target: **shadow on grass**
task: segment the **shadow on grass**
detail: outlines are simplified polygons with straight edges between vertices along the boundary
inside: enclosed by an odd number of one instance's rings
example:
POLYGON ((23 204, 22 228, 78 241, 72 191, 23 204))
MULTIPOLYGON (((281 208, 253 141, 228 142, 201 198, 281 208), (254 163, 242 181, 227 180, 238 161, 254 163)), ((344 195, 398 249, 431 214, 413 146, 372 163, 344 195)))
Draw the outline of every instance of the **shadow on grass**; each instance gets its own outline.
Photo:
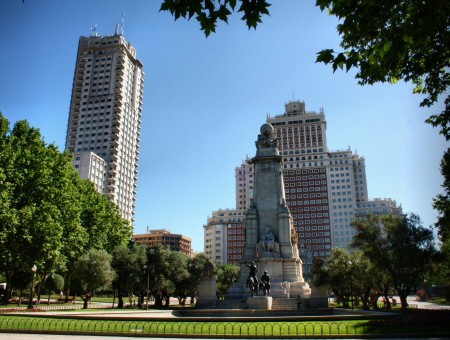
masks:
POLYGON ((371 321, 366 325, 368 334, 400 334, 445 335, 450 335, 450 310, 432 310, 410 309, 391 318, 382 320, 375 320, 371 321))

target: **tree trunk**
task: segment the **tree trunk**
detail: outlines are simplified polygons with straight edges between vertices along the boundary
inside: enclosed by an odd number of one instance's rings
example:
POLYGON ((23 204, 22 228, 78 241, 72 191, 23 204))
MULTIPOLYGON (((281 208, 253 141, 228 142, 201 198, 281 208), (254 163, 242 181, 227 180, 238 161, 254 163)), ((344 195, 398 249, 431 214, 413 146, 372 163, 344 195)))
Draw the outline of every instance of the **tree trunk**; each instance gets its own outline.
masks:
POLYGON ((88 294, 83 295, 85 296, 81 295, 81 297, 83 301, 83 309, 88 309, 88 302, 90 298, 90 295, 88 294))
POLYGON ((383 295, 385 302, 385 309, 387 310, 391 310, 392 308, 389 299, 389 285, 385 284, 383 284, 383 295))
POLYGON ((8 304, 10 299, 11 299, 12 292, 11 287, 12 277, 14 274, 14 272, 10 273, 6 277, 6 281, 5 279, 6 285, 2 303, 6 305, 7 304, 8 304))
POLYGON ((162 298, 158 293, 154 295, 155 300, 155 304, 154 304, 156 308, 161 308, 162 306, 162 298))
POLYGON ((402 290, 404 291, 398 291, 399 296, 401 304, 401 308, 404 312, 407 309, 408 305, 407 301, 407 297, 409 293, 407 290, 402 290))
POLYGON ((143 306, 144 300, 144 293, 142 292, 140 292, 140 294, 138 298, 138 304, 137 306, 140 310, 143 306))
POLYGON ((65 283, 67 287, 66 290, 65 294, 66 294, 65 298, 65 302, 68 303, 70 300, 70 288, 72 275, 70 274, 68 274, 67 277, 67 281, 65 283))
POLYGON ((123 293, 121 289, 118 289, 118 303, 117 307, 118 309, 122 309, 124 304, 123 301, 123 293))

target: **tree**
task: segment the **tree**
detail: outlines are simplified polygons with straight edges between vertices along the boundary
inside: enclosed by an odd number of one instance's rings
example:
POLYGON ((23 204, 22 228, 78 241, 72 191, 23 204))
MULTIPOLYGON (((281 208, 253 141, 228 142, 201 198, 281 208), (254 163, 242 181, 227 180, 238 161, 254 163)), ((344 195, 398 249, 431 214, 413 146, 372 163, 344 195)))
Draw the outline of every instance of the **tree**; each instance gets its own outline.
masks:
POLYGON ((66 152, 61 153, 55 145, 45 143, 38 129, 32 127, 25 121, 18 121, 11 131, 7 120, 0 112, 0 250, 0 273, 5 275, 7 286, 4 298, 5 304, 10 298, 11 280, 15 272, 27 272, 35 263, 38 269, 36 274, 40 293, 41 285, 52 271, 66 272, 67 298, 69 293, 74 264, 86 250, 93 248, 111 251, 117 246, 127 243, 132 233, 131 224, 123 219, 117 207, 105 196, 98 193, 90 181, 81 179, 72 164, 73 155, 66 152))
POLYGON ((94 296, 96 291, 109 288, 115 277, 115 273, 111 266, 112 256, 104 250, 99 250, 91 249, 81 256, 75 265, 74 271, 74 275, 82 287, 82 291, 80 295, 82 297, 84 304, 83 308, 88 309, 88 302, 92 296, 94 296))
POLYGON ((167 279, 172 283, 171 288, 168 292, 168 296, 172 295, 178 298, 180 306, 184 306, 187 298, 192 291, 192 284, 191 282, 192 278, 188 270, 189 259, 187 255, 183 253, 175 251, 170 251, 168 261, 170 270, 168 272, 167 279))
MULTIPOLYGON (((343 52, 326 49, 318 53, 317 61, 332 65, 334 71, 345 67, 347 71, 353 67, 359 68, 356 77, 361 85, 383 82, 411 81, 415 86, 414 93, 425 95, 425 99, 421 102, 421 106, 430 106, 436 102, 440 94, 445 94, 450 83, 449 67, 450 63, 450 34, 448 28, 450 24, 450 3, 446 0, 393 0, 389 1, 367 0, 351 0, 347 1, 327 0, 316 0, 316 6, 341 20, 336 28, 342 37, 341 45, 343 52)), ((228 17, 235 9, 237 2, 241 4, 239 11, 246 13, 242 18, 249 28, 255 28, 260 23, 263 15, 269 15, 269 4, 263 0, 222 0, 218 1, 206 0, 185 1, 181 0, 164 0, 161 6, 161 11, 169 11, 177 20, 181 17, 189 19, 195 15, 206 36, 215 31, 218 18, 227 23, 228 17)), ((450 140, 450 96, 446 97, 444 111, 429 118, 427 122, 440 129, 440 133, 450 140)))
POLYGON ((204 274, 204 270, 206 263, 210 262, 208 258, 204 254, 200 253, 193 257, 188 259, 188 266, 187 266, 190 278, 189 281, 188 293, 191 297, 191 304, 195 303, 194 302, 194 297, 198 297, 199 291, 200 280, 202 279, 204 274))
POLYGON ((60 291, 64 288, 64 279, 61 275, 53 273, 52 274, 48 276, 44 284, 44 290, 45 288, 48 292, 48 305, 50 305, 50 301, 51 293, 54 293, 60 291))
POLYGON ((169 278, 169 273, 171 269, 170 260, 169 261, 171 251, 167 247, 159 246, 147 247, 147 261, 146 265, 148 270, 147 274, 149 279, 149 286, 150 294, 155 298, 155 307, 162 307, 164 299, 166 301, 166 305, 168 305, 169 291, 173 291, 173 285, 169 278))
MULTIPOLYGON (((448 29, 450 22, 450 3, 445 0, 393 0, 389 1, 363 0, 338 1, 333 0, 317 0, 317 6, 340 19, 337 29, 342 38, 341 45, 343 51, 339 52, 329 49, 319 52, 317 60, 326 64, 331 63, 334 71, 345 67, 347 71, 353 67, 359 68, 356 77, 361 85, 383 82, 394 83, 401 79, 412 82, 415 86, 414 93, 425 95, 425 99, 421 102, 420 106, 430 106, 437 102, 439 95, 445 94, 450 84, 450 52, 448 48, 450 41, 450 33, 448 29)), ((450 96, 446 96, 446 109, 440 114, 431 116, 427 122, 440 127, 440 133, 450 140, 450 96)))
POLYGON ((338 301, 342 302, 344 308, 349 308, 349 304, 353 291, 352 286, 354 278, 352 277, 351 266, 351 257, 347 250, 342 248, 333 248, 330 255, 326 261, 315 261, 315 264, 313 272, 313 283, 317 286, 327 285, 333 292, 338 300, 338 301))
POLYGON ((434 240, 433 235, 431 230, 422 227, 420 219, 417 215, 412 214, 408 216, 386 215, 369 215, 360 220, 355 220, 352 224, 356 231, 351 245, 361 250, 375 265, 378 269, 382 269, 387 271, 398 294, 402 305, 402 309, 406 309, 408 305, 406 299, 408 295, 416 285, 420 284, 435 255, 434 240))
POLYGON ((435 226, 438 230, 438 234, 442 242, 450 242, 450 148, 444 154, 441 163, 441 173, 444 178, 444 182, 442 186, 444 190, 444 194, 439 194, 433 201, 433 208, 437 210, 439 214, 438 220, 435 224, 435 226))
POLYGON ((224 298, 228 290, 233 284, 240 276, 240 266, 233 264, 225 264, 223 265, 219 265, 217 268, 216 283, 217 281, 217 291, 220 298, 224 298))
MULTIPOLYGON (((76 202, 66 199, 74 189, 70 184, 70 180, 76 173, 70 163, 71 157, 67 154, 61 154, 54 145, 47 146, 41 136, 38 129, 30 127, 26 121, 18 121, 9 132, 9 122, 0 113, 0 207, 0 247, 2 251, 0 255, 0 272, 5 273, 7 284, 16 272, 28 272, 34 263, 38 266, 39 281, 43 282, 50 271, 54 269, 63 269, 65 260, 61 252, 63 241, 63 231, 67 224, 76 223, 76 218, 70 219, 74 215, 70 212, 77 206, 76 202)), ((5 303, 9 298, 9 284, 5 296, 5 303)))
POLYGON ((126 245, 130 238, 132 233, 132 228, 128 221, 122 218, 117 206, 104 195, 98 193, 93 184, 88 180, 80 179, 77 173, 77 177, 74 181, 78 191, 75 196, 79 209, 77 217, 78 224, 72 224, 64 229, 64 242, 62 251, 66 258, 66 279, 67 283, 66 296, 67 301, 69 297, 71 284, 71 279, 75 264, 79 257, 86 251, 90 249, 105 249, 109 254, 117 247, 126 245))
POLYGON ((268 7, 272 6, 265 0, 215 0, 193 0, 189 1, 179 0, 164 0, 159 11, 168 11, 177 19, 182 17, 188 20, 195 16, 200 25, 201 29, 207 38, 211 32, 215 32, 217 21, 221 20, 228 24, 228 16, 232 14, 235 10, 238 2, 240 3, 239 9, 236 11, 244 14, 241 19, 245 22, 249 29, 252 28, 256 29, 257 24, 262 22, 262 15, 269 15, 268 7))
POLYGON ((146 257, 146 247, 142 245, 130 243, 129 247, 121 245, 115 248, 112 253, 112 266, 116 273, 116 277, 113 283, 114 289, 117 290, 119 300, 117 308, 123 308, 123 297, 125 293, 130 294, 136 291, 142 291, 143 281, 142 275, 147 258, 146 257))

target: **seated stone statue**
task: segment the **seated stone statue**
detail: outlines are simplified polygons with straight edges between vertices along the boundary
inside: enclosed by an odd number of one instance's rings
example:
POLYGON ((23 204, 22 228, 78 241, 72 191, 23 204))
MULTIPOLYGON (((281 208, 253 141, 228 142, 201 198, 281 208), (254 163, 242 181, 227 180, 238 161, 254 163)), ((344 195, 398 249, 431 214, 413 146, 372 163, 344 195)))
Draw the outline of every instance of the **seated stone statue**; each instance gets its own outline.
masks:
POLYGON ((263 246, 265 252, 273 252, 275 244, 275 238, 272 232, 269 228, 269 226, 266 226, 266 231, 263 239, 261 239, 261 242, 263 246))

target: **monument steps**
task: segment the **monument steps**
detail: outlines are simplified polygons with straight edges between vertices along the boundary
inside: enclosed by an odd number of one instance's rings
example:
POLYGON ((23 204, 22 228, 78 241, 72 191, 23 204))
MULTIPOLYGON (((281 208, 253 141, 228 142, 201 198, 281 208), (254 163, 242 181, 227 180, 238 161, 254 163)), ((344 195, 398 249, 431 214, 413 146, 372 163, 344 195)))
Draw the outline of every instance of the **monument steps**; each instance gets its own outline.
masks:
POLYGON ((272 303, 272 310, 298 310, 297 299, 283 298, 273 298, 272 303))

